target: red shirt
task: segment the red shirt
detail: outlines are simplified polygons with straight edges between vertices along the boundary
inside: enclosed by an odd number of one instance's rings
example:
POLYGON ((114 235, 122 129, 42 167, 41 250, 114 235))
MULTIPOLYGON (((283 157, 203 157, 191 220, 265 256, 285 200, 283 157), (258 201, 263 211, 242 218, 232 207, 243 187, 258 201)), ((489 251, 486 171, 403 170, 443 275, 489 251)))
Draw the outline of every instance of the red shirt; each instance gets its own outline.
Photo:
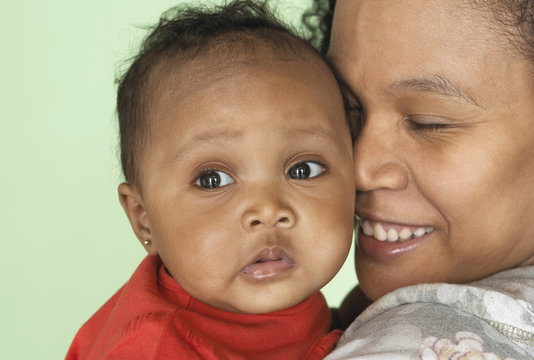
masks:
POLYGON ((186 293, 166 271, 159 257, 147 256, 139 266, 127 283, 104 304, 79 330, 66 356, 66 360, 91 359, 99 360, 108 359, 143 360, 172 359, 321 359, 332 350, 341 333, 338 329, 328 333, 330 323, 330 313, 323 296, 319 291, 294 307, 271 313, 258 315, 233 313, 217 309, 198 301, 186 293))

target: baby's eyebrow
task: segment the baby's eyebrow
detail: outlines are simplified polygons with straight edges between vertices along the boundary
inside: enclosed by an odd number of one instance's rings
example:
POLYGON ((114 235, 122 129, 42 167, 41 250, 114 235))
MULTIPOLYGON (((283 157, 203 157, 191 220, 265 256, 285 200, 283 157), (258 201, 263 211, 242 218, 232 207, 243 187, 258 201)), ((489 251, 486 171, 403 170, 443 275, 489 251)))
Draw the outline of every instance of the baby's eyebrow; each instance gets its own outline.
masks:
POLYGON ((475 98, 459 86, 455 84, 445 76, 436 74, 425 74, 398 81, 388 87, 389 90, 394 93, 405 91, 425 92, 450 97, 455 97, 478 107, 482 107, 475 98))
MULTIPOLYGON (((186 144, 181 147, 176 153, 176 157, 184 157, 200 147, 207 144, 222 143, 229 143, 236 142, 244 137, 244 132, 238 130, 216 129, 212 129, 193 135, 186 144)), ((284 130, 284 135, 289 139, 295 142, 299 142, 303 137, 312 139, 321 143, 325 146, 340 146, 335 136, 321 127, 311 126, 306 126, 284 130)))
POLYGON ((228 130, 210 129, 195 135, 178 151, 178 156, 184 156, 204 144, 227 142, 235 141, 243 137, 243 132, 236 130, 228 130))
POLYGON ((323 128, 319 127, 311 126, 297 128, 286 131, 286 135, 291 138, 297 139, 300 137, 307 137, 312 138, 328 145, 332 145, 336 146, 339 145, 337 140, 335 136, 323 128))

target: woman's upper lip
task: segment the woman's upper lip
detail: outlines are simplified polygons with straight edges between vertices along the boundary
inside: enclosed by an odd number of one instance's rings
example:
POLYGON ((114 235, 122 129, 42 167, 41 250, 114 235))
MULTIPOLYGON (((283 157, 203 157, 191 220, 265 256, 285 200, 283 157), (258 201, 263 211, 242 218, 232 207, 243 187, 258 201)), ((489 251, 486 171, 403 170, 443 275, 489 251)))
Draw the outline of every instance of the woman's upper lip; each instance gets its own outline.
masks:
POLYGON ((403 226, 416 227, 428 227, 429 225, 421 222, 420 220, 415 221, 405 220, 407 219, 400 220, 396 218, 387 216, 377 216, 366 212, 360 211, 355 211, 355 215, 362 220, 366 220, 372 222, 376 222, 386 224, 403 226))

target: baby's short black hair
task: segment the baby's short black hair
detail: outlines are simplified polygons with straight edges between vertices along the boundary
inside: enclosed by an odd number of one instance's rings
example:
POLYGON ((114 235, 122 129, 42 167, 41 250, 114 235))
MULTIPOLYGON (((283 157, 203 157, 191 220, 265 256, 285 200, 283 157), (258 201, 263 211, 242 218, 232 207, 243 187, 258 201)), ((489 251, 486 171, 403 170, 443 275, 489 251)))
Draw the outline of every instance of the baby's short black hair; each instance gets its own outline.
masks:
POLYGON ((150 76, 155 67, 164 60, 172 60, 190 61, 207 54, 211 56, 222 40, 226 58, 233 52, 237 53, 245 51, 253 53, 258 42, 269 47, 276 54, 288 56, 292 59, 300 57, 307 51, 315 56, 320 57, 305 41, 286 25, 276 18, 268 8, 266 4, 251 0, 234 0, 227 4, 214 7, 190 7, 178 6, 164 13, 160 20, 143 42, 139 52, 126 72, 118 81, 117 107, 119 122, 121 161, 124 175, 127 182, 138 186, 139 178, 139 164, 142 153, 147 143, 149 125, 145 119, 149 104, 150 76))

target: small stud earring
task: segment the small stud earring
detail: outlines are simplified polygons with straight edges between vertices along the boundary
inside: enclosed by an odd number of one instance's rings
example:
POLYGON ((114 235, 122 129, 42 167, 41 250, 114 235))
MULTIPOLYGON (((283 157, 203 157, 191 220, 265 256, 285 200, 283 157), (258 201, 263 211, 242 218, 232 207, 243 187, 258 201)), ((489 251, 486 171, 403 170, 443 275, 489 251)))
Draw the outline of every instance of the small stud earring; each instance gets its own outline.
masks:
POLYGON ((150 245, 151 243, 151 241, 147 239, 143 241, 144 245, 150 245))

